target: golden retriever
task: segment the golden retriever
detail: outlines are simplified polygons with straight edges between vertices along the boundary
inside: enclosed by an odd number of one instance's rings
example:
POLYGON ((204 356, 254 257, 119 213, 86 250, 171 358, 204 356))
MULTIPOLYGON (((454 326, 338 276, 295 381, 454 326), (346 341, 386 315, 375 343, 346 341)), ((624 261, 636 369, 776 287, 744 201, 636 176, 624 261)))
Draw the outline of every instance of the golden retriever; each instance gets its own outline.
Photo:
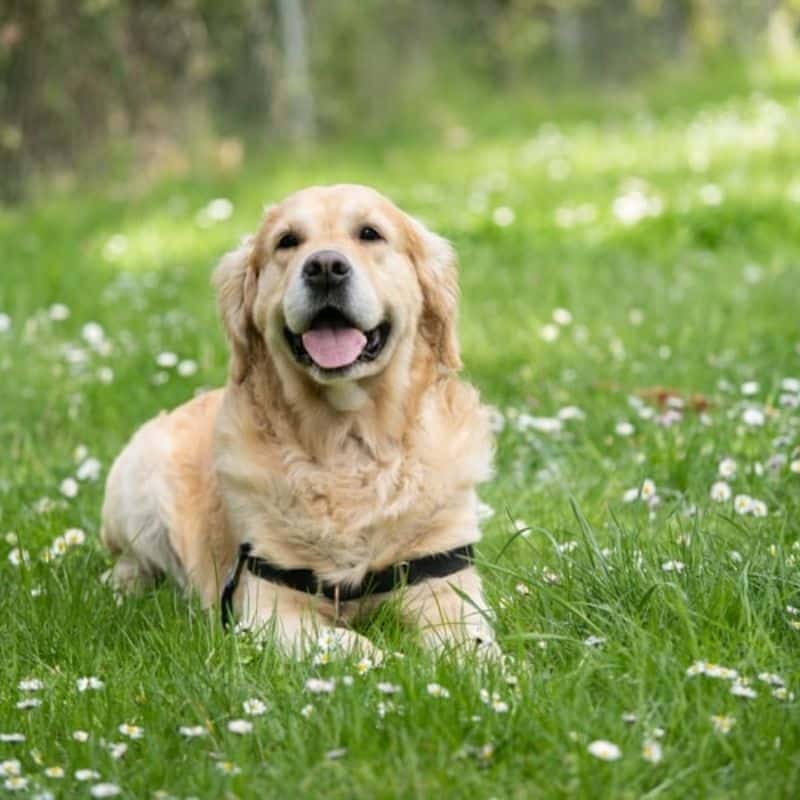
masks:
MULTIPOLYGON (((116 460, 108 477, 102 516, 102 539, 117 559, 108 577, 118 591, 132 590, 165 573, 198 593, 205 607, 214 607, 241 542, 250 542, 253 554, 282 569, 307 569, 328 586, 358 585, 366 573, 470 544, 480 539, 476 486, 490 477, 493 446, 487 411, 473 388, 456 377, 461 365, 456 327, 457 281, 455 256, 450 245, 370 188, 351 185, 306 188, 267 210, 258 232, 222 259, 214 274, 219 309, 232 352, 226 388, 208 392, 144 424, 116 460)), ((286 653, 299 655, 316 646, 320 633, 358 651, 375 653, 369 642, 346 625, 389 597, 396 597, 404 618, 418 627, 429 646, 481 644, 494 649, 490 618, 477 572, 471 564, 451 574, 344 603, 243 572, 232 602, 241 627, 268 632, 286 653)))

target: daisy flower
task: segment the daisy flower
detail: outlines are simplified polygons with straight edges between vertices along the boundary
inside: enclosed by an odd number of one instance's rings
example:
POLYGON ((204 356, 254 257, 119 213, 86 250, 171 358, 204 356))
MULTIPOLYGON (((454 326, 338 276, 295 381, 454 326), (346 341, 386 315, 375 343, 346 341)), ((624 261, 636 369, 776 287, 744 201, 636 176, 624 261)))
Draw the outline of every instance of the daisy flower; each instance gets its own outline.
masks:
POLYGON ((205 727, 199 725, 197 726, 180 726, 178 730, 181 735, 187 738, 195 738, 205 736, 208 732, 205 727))
POLYGON ((514 223, 516 216, 514 210, 507 206, 500 206, 493 211, 492 218, 493 222, 499 227, 507 227, 514 223))
POLYGON ((661 567, 663 571, 668 572, 683 572, 685 568, 684 562, 672 560, 662 563, 661 567))
POLYGON ((750 407, 744 410, 742 414, 742 421, 747 425, 753 427, 759 427, 764 425, 765 419, 764 413, 759 409, 750 407))
POLYGON ((713 726, 716 731, 724 735, 728 735, 737 720, 729 715, 712 715, 710 718, 713 726))
POLYGON ((309 718, 313 714, 314 710, 314 706, 312 704, 308 704, 302 708, 299 713, 305 718, 309 718))
POLYGON ((332 693, 335 688, 335 680, 329 680, 318 678, 310 678, 306 680, 305 685, 306 690, 315 694, 332 693))
POLYGON ((730 689, 730 693, 736 696, 753 699, 757 697, 757 692, 749 686, 741 682, 737 681, 732 684, 730 689))
POLYGON ((7 778, 4 782, 4 787, 10 791, 17 791, 26 789, 28 785, 28 781, 27 778, 20 776, 14 776, 7 778))
POLYGON ((81 677, 76 680, 76 686, 78 691, 82 693, 88 690, 100 690, 104 688, 104 682, 98 678, 93 676, 86 677, 81 677))
POLYGON ((643 481, 640 491, 640 495, 641 499, 646 501, 652 499, 656 493, 656 484, 649 478, 643 481))
POLYGON ((251 733, 253 729, 253 723, 244 719, 236 719, 229 721, 227 727, 229 731, 238 735, 243 735, 251 733))
POLYGON ((355 668, 359 675, 364 675, 373 668, 373 661, 368 657, 364 657, 357 663, 355 668))
POLYGON ((95 770, 91 769, 79 769, 74 774, 75 779, 81 782, 85 782, 100 779, 100 773, 95 770))
POLYGON ((724 481, 717 481, 712 486, 710 492, 710 496, 713 501, 721 503, 722 502, 726 502, 732 497, 732 492, 728 483, 724 481))
POLYGON ((89 737, 89 733, 85 731, 81 730, 77 730, 73 732, 72 737, 75 741, 84 742, 88 741, 89 737))
POLYGON ((263 701, 257 698, 251 698, 244 701, 243 705, 243 709, 246 714, 250 716, 260 716, 266 713, 267 707, 263 701))
POLYGON ((379 682, 376 687, 379 692, 383 694, 395 694, 401 692, 401 686, 387 682, 379 682))
POLYGON ((615 429, 616 434, 623 437, 627 437, 632 436, 635 432, 635 427, 629 422, 625 421, 621 421, 616 424, 615 429))
POLYGON ((25 563, 30 563, 30 555, 28 551, 18 547, 13 547, 8 554, 8 560, 13 566, 18 567, 25 563))
POLYGON ((753 506, 753 500, 750 496, 743 494, 736 496, 734 500, 734 509, 738 514, 743 515, 751 513, 753 506))
POLYGON ((0 733, 0 742, 5 743, 20 743, 25 741, 25 735, 21 733, 15 732, 9 733, 0 733))
POLYGON ((142 739, 144 735, 144 729, 141 727, 127 723, 123 723, 118 727, 118 731, 123 735, 133 739, 142 739))
POLYGON ((100 798, 105 798, 117 796, 122 792, 121 788, 115 784, 111 783, 99 783, 92 786, 90 790, 91 797, 100 798))
POLYGON ((18 701, 15 705, 17 709, 24 710, 35 708, 41 705, 42 701, 38 698, 33 697, 18 701))
POLYGON ((65 775, 65 771, 63 767, 59 766, 51 766, 45 769, 43 773, 46 777, 54 779, 62 779, 65 775))
POLYGON ((446 699, 450 697, 450 693, 449 690, 437 683, 430 683, 426 686, 428 695, 433 697, 446 699))
POLYGON ((76 471, 76 476, 79 481, 95 481, 99 477, 101 470, 101 463, 97 458, 89 457, 82 462, 78 467, 76 471))
POLYGON ((121 742, 112 742, 108 744, 108 749, 111 756, 115 761, 123 757, 126 753, 128 749, 128 744, 121 742))
POLYGON ((732 478, 736 474, 737 468, 737 464, 735 460, 731 458, 725 458, 720 463, 718 469, 718 473, 721 478, 726 479, 732 478))
POLYGON ((217 762, 216 766, 219 771, 226 775, 232 776, 233 775, 237 775, 241 773, 241 769, 232 762, 228 761, 220 761, 222 762, 217 762))
POLYGON ((642 758, 646 761, 652 764, 657 764, 661 762, 663 757, 663 751, 659 742, 654 739, 648 739, 644 741, 642 749, 642 758))
POLYGON ((589 753, 600 760, 609 761, 614 761, 619 759, 622 754, 620 748, 615 744, 606 740, 595 740, 588 745, 587 749, 589 753))
POLYGON ((177 371, 180 376, 185 377, 193 376, 197 372, 198 368, 197 363, 191 359, 181 360, 177 367, 177 371))
POLYGON ((59 487, 60 492, 67 498, 71 499, 76 497, 79 491, 79 484, 74 478, 68 477, 62 481, 59 487))
POLYGON ((86 539, 86 535, 83 530, 76 528, 70 528, 65 531, 64 538, 65 543, 69 546, 79 546, 85 543, 86 539))
POLYGON ((21 764, 19 760, 15 759, 11 759, 0 762, 0 776, 6 777, 11 776, 17 776, 21 774, 21 764))
POLYGON ((26 692, 34 692, 42 690, 45 686, 41 680, 34 678, 28 678, 20 681, 18 685, 18 690, 26 692))
POLYGON ((542 340, 549 343, 557 340, 560 334, 560 330, 558 326, 551 323, 547 323, 540 328, 539 335, 542 340))
POLYGON ((176 366, 178 363, 178 357, 175 353, 168 351, 160 352, 156 357, 156 362, 159 367, 166 368, 170 368, 176 366))

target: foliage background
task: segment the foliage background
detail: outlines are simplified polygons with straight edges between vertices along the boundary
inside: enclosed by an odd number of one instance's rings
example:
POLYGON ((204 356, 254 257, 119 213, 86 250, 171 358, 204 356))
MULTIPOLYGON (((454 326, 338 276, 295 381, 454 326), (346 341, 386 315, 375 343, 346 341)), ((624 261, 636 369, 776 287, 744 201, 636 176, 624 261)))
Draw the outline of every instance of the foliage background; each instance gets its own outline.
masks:
POLYGON ((784 59, 794 51, 800 14, 799 0, 444 0, 434 3, 417 0, 185 0, 5 0, 0 6, 0 187, 5 200, 16 199, 42 172, 70 183, 77 170, 103 173, 121 160, 153 175, 186 168, 202 142, 200 157, 236 166, 245 148, 260 150, 282 139, 384 136, 400 128, 435 130, 450 123, 453 109, 478 94, 531 93, 574 85, 621 83, 668 65, 701 68, 712 60, 757 52, 784 59), (293 116, 291 42, 283 25, 287 17, 301 17, 309 77, 305 90, 313 109, 298 127, 293 116))

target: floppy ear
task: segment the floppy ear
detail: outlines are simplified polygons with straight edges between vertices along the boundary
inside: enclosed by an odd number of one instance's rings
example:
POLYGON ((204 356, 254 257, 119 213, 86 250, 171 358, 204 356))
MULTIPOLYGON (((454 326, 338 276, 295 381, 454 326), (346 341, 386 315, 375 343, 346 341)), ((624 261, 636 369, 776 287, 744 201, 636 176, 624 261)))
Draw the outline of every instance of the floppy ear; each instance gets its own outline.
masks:
POLYGON ((231 348, 231 378, 237 383, 241 383, 246 376, 250 366, 253 337, 256 333, 252 321, 251 312, 254 299, 257 276, 253 258, 254 244, 254 237, 248 236, 239 247, 223 256, 213 275, 213 284, 216 290, 219 311, 231 348))
POLYGON ((463 366, 460 358, 457 328, 457 308, 458 296, 457 259, 452 246, 443 238, 429 231, 419 222, 412 219, 411 234, 411 254, 423 295, 423 309, 420 324, 421 333, 437 355, 440 365, 449 370, 458 370, 463 366))

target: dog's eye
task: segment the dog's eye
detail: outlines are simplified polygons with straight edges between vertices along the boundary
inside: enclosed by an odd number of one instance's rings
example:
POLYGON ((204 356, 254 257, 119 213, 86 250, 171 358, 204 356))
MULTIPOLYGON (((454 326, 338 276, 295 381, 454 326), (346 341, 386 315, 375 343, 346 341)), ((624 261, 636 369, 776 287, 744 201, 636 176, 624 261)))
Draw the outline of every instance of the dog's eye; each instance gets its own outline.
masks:
POLYGON ((297 247, 300 243, 298 236, 292 232, 287 232, 281 236, 276 245, 276 249, 291 249, 297 247))
POLYGON ((363 225, 359 231, 359 240, 369 242, 383 240, 383 236, 373 227, 368 225, 363 225))

